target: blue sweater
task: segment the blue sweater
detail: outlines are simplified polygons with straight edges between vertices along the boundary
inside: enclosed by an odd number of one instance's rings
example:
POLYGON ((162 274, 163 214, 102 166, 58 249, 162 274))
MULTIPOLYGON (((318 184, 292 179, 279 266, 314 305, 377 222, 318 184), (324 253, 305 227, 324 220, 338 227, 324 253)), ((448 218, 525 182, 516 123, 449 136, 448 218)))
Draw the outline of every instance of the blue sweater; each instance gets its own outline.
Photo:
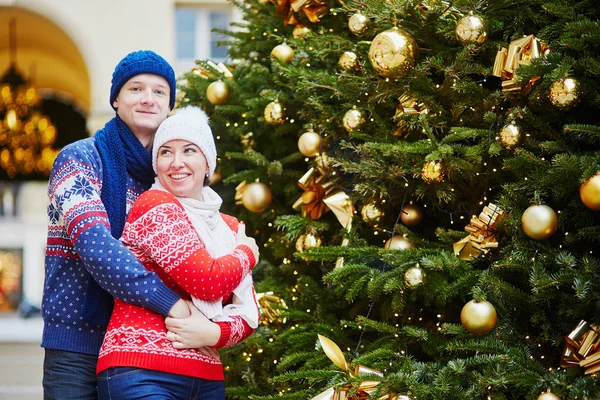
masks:
MULTIPOLYGON (((95 325, 85 320, 82 310, 89 282, 93 279, 113 296, 125 302, 140 305, 165 316, 180 296, 167 287, 155 273, 148 271, 120 241, 111 236, 109 220, 100 196, 103 175, 100 157, 94 144, 94 138, 87 138, 66 146, 59 154, 55 162, 49 179, 48 192, 49 200, 48 213, 49 221, 45 265, 46 272, 42 308, 44 323, 42 347, 97 355, 102 344, 106 326, 95 325)), ((127 213, 140 194, 147 188, 127 176, 127 213)))

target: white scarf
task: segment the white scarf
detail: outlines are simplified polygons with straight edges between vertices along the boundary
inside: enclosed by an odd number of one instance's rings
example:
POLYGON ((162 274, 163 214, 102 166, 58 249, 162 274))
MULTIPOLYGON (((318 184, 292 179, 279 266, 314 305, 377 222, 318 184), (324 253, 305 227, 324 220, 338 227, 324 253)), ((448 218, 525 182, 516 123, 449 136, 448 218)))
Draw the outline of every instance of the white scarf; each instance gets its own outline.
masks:
MULTIPOLYGON (((218 258, 233 252, 237 246, 235 236, 237 232, 232 231, 223 219, 219 211, 222 204, 222 198, 212 188, 205 186, 202 190, 200 200, 183 197, 176 197, 185 210, 197 233, 211 257, 218 258)), ((228 316, 239 315, 254 329, 258 326, 258 319, 259 315, 254 293, 251 273, 248 273, 234 290, 233 304, 222 306, 222 299, 211 301, 196 298, 192 296, 193 303, 206 317, 214 321, 232 321, 228 316)), ((167 191, 160 183, 156 177, 151 189, 167 191)))

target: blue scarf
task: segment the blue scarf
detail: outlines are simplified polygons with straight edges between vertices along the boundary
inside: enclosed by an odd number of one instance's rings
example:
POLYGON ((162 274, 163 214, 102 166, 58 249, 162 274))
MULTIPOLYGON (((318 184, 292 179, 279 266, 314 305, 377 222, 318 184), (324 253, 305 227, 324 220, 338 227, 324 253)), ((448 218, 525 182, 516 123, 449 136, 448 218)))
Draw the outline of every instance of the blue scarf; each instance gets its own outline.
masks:
MULTIPOLYGON (((127 174, 142 184, 144 190, 148 189, 154 181, 154 172, 152 166, 152 156, 123 121, 117 115, 95 134, 95 144, 100 156, 102 167, 102 180, 101 199, 108 215, 112 236, 117 239, 121 238, 126 219, 126 212, 127 174)), ((83 315, 90 323, 105 326, 107 325, 113 308, 113 297, 99 286, 94 279, 90 279, 89 285, 83 308, 83 315)))

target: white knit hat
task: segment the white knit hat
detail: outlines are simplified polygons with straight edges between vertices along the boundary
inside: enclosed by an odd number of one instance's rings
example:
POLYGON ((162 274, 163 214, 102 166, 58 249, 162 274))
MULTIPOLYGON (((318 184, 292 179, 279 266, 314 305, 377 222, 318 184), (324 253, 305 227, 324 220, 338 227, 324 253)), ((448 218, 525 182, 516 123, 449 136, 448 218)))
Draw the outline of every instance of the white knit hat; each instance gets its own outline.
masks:
POLYGON ((208 117, 204 111, 195 106, 187 106, 177 111, 175 114, 167 118, 159 127, 155 135, 152 152, 153 168, 156 173, 156 164, 158 149, 166 143, 172 140, 186 140, 196 145, 200 148, 206 159, 208 164, 208 178, 212 177, 216 167, 217 152, 211 129, 208 123, 208 117))

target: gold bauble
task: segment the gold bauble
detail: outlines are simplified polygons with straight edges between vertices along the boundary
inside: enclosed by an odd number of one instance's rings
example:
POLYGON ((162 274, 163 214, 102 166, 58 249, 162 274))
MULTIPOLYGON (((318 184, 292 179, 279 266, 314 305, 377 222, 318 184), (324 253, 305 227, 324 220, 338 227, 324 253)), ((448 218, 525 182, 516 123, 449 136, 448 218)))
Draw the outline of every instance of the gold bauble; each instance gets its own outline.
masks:
POLYGON ((583 203, 589 208, 593 210, 600 210, 600 173, 599 173, 589 179, 580 186, 580 197, 583 203))
POLYGON ((409 268, 405 271, 404 278, 405 284, 412 287, 420 285, 423 281, 425 277, 425 272, 418 263, 414 266, 409 268))
POLYGON ((507 125, 502 128, 498 135, 498 139, 501 146, 509 150, 513 149, 519 144, 521 137, 520 127, 513 123, 507 125))
POLYGON ((553 209, 545 205, 533 205, 526 209, 522 216, 521 220, 522 228, 526 235, 535 240, 544 240, 551 236, 557 228, 558 218, 557 220, 557 215, 553 209))
POLYGON ((295 54, 294 50, 288 45, 285 42, 274 47, 271 52, 271 55, 277 59, 281 62, 286 63, 290 63, 293 58, 295 54))
POLYGON ((575 78, 566 78, 552 83, 550 87, 549 95, 551 103, 556 107, 562 110, 568 110, 577 104, 581 97, 580 84, 575 78))
POLYGON ((560 397, 550 392, 544 392, 546 393, 542 393, 537 399, 538 400, 560 400, 560 397))
POLYGON ((220 80, 211 83, 207 88, 206 92, 206 96, 209 101, 210 102, 215 105, 220 105, 226 103, 229 97, 230 93, 228 86, 220 80))
POLYGON ((423 212, 421 208, 417 206, 412 204, 407 204, 402 209, 401 216, 401 220, 403 224, 409 227, 413 227, 419 224, 423 218, 423 212))
POLYGON ((345 70, 350 71, 356 69, 357 65, 358 57, 355 52, 347 51, 340 56, 338 63, 339 66, 345 70))
POLYGON ((358 130, 365 121, 362 110, 353 109, 346 112, 343 118, 343 126, 348 132, 352 132, 358 130))
POLYGON ((471 14, 461 18, 457 23, 456 30, 456 34, 459 41, 463 44, 482 44, 486 40, 488 35, 486 22, 479 16, 471 14))
POLYGON ((299 237, 296 242, 295 247, 298 252, 304 252, 307 248, 316 247, 320 247, 322 242, 318 236, 308 233, 310 234, 304 234, 299 237))
POLYGON ((348 27, 350 31, 356 35, 361 35, 367 32, 369 28, 369 19, 365 16, 359 13, 356 13, 350 17, 348 23, 348 27))
POLYGON ((265 119, 268 123, 272 125, 276 125, 283 124, 285 120, 284 115, 284 109, 282 104, 276 101, 270 103, 265 107, 264 114, 265 119))
POLYGON ((304 156, 309 157, 313 157, 317 155, 320 151, 321 137, 319 134, 311 130, 309 130, 301 135, 298 141, 298 146, 299 150, 304 156))
POLYGON ((444 179, 444 167, 442 161, 431 161, 424 164, 421 172, 421 176, 424 181, 429 184, 442 182, 444 179))
POLYGON ((368 223, 370 225, 376 226, 380 222, 382 215, 383 217, 383 212, 379 209, 375 203, 371 203, 362 207, 361 211, 361 215, 364 222, 368 223))
POLYGON ((385 244, 384 249, 398 250, 402 250, 411 249, 416 247, 412 242, 403 236, 397 235, 389 239, 385 244))
POLYGON ((378 34, 374 39, 371 44, 368 55, 374 69, 381 75, 388 78, 401 78, 406 76, 415 66, 418 53, 418 49, 416 41, 407 33, 395 27, 378 34))
POLYGON ((292 33, 293 38, 298 39, 303 39, 309 35, 312 31, 310 28, 302 25, 296 25, 292 33))
POLYGON ((466 330, 473 334, 482 335, 487 333, 495 327, 497 320, 497 314, 493 305, 487 301, 482 301, 470 300, 463 308, 460 315, 460 319, 462 324, 466 330))
POLYGON ((271 191, 268 186, 262 183, 258 182, 253 182, 245 187, 243 191, 242 198, 242 203, 246 209, 252 212, 258 213, 263 211, 269 207, 271 203, 272 199, 272 195, 271 191))

